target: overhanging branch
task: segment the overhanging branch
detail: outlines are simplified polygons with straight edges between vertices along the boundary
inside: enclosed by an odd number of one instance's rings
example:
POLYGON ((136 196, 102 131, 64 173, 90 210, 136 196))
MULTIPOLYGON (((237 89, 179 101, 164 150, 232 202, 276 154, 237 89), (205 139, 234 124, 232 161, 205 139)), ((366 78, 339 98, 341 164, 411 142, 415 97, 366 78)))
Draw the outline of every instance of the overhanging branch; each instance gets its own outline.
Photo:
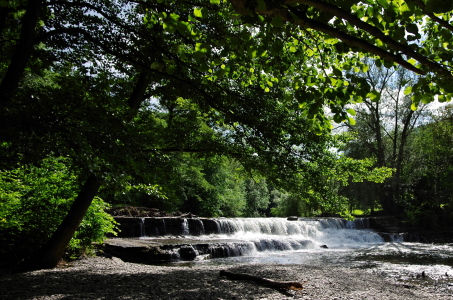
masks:
MULTIPOLYGON (((416 60, 427 67, 431 70, 443 75, 451 76, 450 72, 446 70, 440 65, 429 60, 424 56, 416 52, 407 45, 404 45, 396 41, 376 27, 369 24, 363 21, 359 18, 349 13, 337 6, 322 1, 314 0, 287 0, 285 4, 299 3, 311 6, 320 10, 328 12, 340 18, 345 20, 351 24, 375 37, 395 50, 403 54, 416 60)), ((406 62, 405 66, 398 61, 393 61, 410 70, 407 65, 413 66, 406 62)), ((419 71, 411 70, 419 74, 424 74, 419 71)), ((348 42, 347 40, 343 40, 344 42, 348 42)), ((362 47, 358 43, 357 46, 362 47)), ((365 49, 372 53, 369 49, 365 49)), ((374 53, 380 56, 380 54, 374 53)), ((389 60, 389 58, 384 58, 389 60)))
POLYGON ((418 61, 430 71, 446 77, 452 77, 452 73, 442 65, 430 60, 426 57, 415 51, 410 47, 394 40, 377 28, 363 21, 359 18, 335 5, 317 0, 288 0, 280 2, 272 2, 272 4, 264 8, 259 8, 255 2, 248 0, 230 0, 233 7, 239 14, 246 16, 255 13, 271 18, 278 16, 284 21, 306 28, 310 28, 329 35, 340 40, 349 45, 359 48, 384 59, 398 64, 409 70, 424 76, 426 72, 409 63, 402 55, 412 58, 418 61), (392 53, 373 44, 363 39, 354 36, 330 25, 307 17, 305 12, 294 6, 298 4, 311 7, 331 14, 346 21, 357 28, 380 40, 386 45, 399 53, 392 53))

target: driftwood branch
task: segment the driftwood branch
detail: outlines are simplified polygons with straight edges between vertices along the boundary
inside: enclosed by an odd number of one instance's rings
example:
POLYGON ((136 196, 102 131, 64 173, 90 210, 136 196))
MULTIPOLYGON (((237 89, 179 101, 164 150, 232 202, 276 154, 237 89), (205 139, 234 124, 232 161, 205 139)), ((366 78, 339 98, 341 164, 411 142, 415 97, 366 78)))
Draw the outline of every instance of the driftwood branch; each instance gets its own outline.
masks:
POLYGON ((283 289, 299 290, 303 289, 303 282, 291 281, 277 281, 256 276, 252 275, 238 273, 228 272, 230 271, 220 270, 220 276, 224 276, 230 279, 235 280, 248 280, 256 282, 261 285, 274 288, 283 289))

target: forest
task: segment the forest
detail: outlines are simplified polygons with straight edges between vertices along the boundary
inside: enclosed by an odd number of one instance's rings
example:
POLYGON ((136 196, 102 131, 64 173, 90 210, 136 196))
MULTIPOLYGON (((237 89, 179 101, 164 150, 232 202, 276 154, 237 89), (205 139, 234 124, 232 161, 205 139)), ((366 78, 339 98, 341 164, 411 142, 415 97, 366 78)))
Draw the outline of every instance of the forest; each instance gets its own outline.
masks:
POLYGON ((76 257, 115 232, 115 221, 106 211, 111 207, 132 206, 155 208, 164 213, 189 213, 205 217, 271 217, 337 215, 348 218, 363 215, 397 215, 409 224, 431 228, 453 227, 453 107, 449 102, 453 94, 453 44, 452 3, 438 0, 383 1, 379 0, 287 0, 212 0, 208 1, 132 0, 0 0, 0 253, 10 261, 31 268, 52 268, 62 259, 76 257))

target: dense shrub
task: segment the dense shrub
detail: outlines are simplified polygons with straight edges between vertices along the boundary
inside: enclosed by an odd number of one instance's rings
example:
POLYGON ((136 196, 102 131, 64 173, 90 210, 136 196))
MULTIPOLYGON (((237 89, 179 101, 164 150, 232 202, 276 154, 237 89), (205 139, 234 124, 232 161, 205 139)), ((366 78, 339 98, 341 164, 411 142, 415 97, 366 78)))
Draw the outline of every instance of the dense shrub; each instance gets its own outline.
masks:
MULTIPOLYGON (((0 255, 4 258, 17 262, 25 258, 47 241, 63 219, 80 189, 80 185, 78 181, 76 172, 68 168, 68 160, 61 158, 50 158, 42 161, 39 166, 29 166, 7 171, 0 171, 0 255)), ((80 226, 67 249, 66 258, 73 258, 90 249, 93 242, 101 242, 106 234, 114 233, 115 223, 112 217, 103 211, 109 206, 99 198, 95 198, 80 226)))

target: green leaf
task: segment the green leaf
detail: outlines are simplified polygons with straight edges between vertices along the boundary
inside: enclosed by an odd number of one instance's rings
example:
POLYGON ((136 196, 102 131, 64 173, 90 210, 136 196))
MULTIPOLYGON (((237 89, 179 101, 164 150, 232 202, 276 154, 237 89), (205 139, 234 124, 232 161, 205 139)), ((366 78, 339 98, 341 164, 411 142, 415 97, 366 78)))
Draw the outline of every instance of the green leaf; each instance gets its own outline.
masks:
POLYGON ((355 120, 352 118, 349 117, 347 118, 349 123, 351 124, 349 125, 356 125, 356 120, 355 120))
POLYGON ((407 86, 409 87, 406 87, 404 91, 404 95, 408 95, 412 93, 412 86, 407 86))
POLYGON ((390 68, 394 66, 394 63, 392 61, 384 60, 384 65, 386 68, 390 68))
POLYGON ((172 75, 173 75, 174 72, 176 68, 176 66, 172 64, 170 64, 166 66, 166 70, 167 74, 172 75))
POLYGON ((170 13, 170 18, 176 21, 177 20, 180 18, 180 15, 174 13, 170 13))
POLYGON ((449 0, 424 0, 426 3, 426 9, 428 12, 441 13, 445 13, 450 12, 453 8, 453 1, 449 0))
POLYGON ((279 28, 283 26, 283 19, 281 15, 278 15, 272 19, 271 24, 274 27, 279 28))
POLYGON ((423 95, 422 96, 421 101, 423 104, 427 104, 433 101, 434 100, 432 96, 425 94, 423 95))
POLYGON ((197 51, 193 53, 192 56, 197 62, 198 63, 200 63, 205 62, 206 64, 206 57, 205 53, 200 51, 197 51))
POLYGON ((445 95, 438 95, 437 98, 438 101, 442 103, 447 101, 447 97, 446 99, 445 95))
POLYGON ((378 3, 386 9, 389 7, 389 1, 387 0, 377 0, 378 3))
POLYGON ((417 24, 412 23, 407 25, 406 26, 406 30, 411 33, 416 34, 418 34, 419 30, 417 24))
POLYGON ((248 57, 252 58, 256 58, 257 56, 257 51, 255 47, 250 47, 247 52, 248 57))
POLYGON ((347 112, 351 115, 355 116, 356 115, 356 111, 355 110, 350 108, 351 109, 346 109, 347 112))
POLYGON ((417 109, 417 104, 413 102, 411 105, 411 110, 416 111, 417 109))
POLYGON ((417 63, 418 62, 414 59, 409 59, 408 62, 409 63, 415 66, 417 63))
POLYGON ((203 12, 202 10, 204 9, 200 8, 194 8, 194 16, 199 18, 203 18, 203 12))
POLYGON ((368 98, 373 102, 378 102, 380 99, 380 95, 381 97, 380 93, 374 90, 372 91, 371 92, 367 94, 367 98, 368 98))
POLYGON ((453 84, 450 84, 452 83, 446 80, 444 80, 439 82, 439 86, 443 89, 448 93, 453 93, 453 84))
POLYGON ((164 30, 170 33, 174 33, 176 30, 175 26, 173 24, 165 22, 165 23, 162 24, 164 30))
POLYGON ((156 62, 158 61, 154 62, 151 65, 151 69, 156 69, 160 72, 162 72, 164 65, 160 62, 156 62))
POLYGON ((258 1, 257 10, 260 11, 265 11, 267 8, 267 6, 264 0, 258 0, 257 3, 258 1))
POLYGON ((341 77, 342 75, 342 71, 336 68, 334 68, 333 67, 332 72, 335 76, 341 77))

